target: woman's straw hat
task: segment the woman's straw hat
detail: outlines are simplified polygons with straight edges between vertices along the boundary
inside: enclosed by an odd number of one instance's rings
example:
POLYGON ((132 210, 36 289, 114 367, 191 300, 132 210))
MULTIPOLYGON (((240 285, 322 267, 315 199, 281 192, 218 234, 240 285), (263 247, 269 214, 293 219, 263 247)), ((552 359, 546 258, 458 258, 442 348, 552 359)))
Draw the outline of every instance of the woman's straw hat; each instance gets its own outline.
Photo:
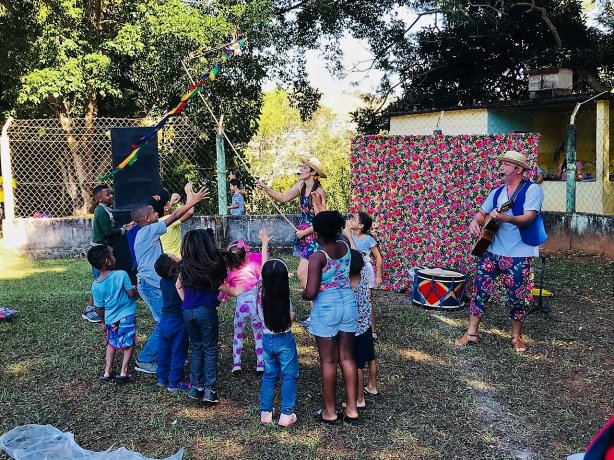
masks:
POLYGON ((325 178, 327 177, 324 171, 323 165, 321 161, 317 158, 313 156, 308 157, 306 156, 301 156, 300 159, 303 163, 308 165, 312 169, 317 172, 320 178, 325 178))
POLYGON ((526 170, 529 170, 530 168, 527 157, 523 154, 519 152, 512 150, 507 150, 504 155, 495 157, 495 160, 502 162, 506 162, 515 164, 522 167, 526 170))

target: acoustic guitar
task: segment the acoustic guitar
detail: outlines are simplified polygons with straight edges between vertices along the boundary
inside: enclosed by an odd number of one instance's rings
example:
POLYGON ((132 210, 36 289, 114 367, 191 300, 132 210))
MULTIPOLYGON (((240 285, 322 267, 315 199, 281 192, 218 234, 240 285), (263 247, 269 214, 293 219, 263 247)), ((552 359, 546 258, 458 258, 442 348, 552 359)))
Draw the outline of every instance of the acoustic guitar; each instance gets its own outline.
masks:
MULTIPOLYGON (((474 243, 471 250, 471 254, 478 257, 482 257, 486 253, 487 249, 494 239, 495 235, 501 224, 501 222, 493 218, 489 214, 484 219, 484 221, 481 227, 481 233, 474 243)), ((497 209, 499 213, 505 213, 513 207, 514 201, 510 200, 502 205, 497 209)))

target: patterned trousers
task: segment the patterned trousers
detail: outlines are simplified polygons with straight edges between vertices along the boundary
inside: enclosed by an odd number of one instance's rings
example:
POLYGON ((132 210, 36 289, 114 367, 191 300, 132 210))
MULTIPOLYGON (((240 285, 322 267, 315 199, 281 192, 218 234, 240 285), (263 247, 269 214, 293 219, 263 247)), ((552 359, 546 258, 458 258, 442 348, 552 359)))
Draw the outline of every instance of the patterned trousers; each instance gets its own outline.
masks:
POLYGON ((511 320, 523 321, 527 308, 533 299, 532 294, 534 283, 533 257, 511 257, 496 255, 488 252, 478 260, 478 268, 474 282, 474 293, 470 305, 470 315, 480 318, 484 315, 484 305, 495 292, 496 288, 495 280, 500 277, 510 305, 509 316, 511 320))
POLYGON ((264 371, 264 366, 262 342, 263 328, 263 324, 257 314, 256 307, 256 289, 252 289, 237 296, 234 320, 233 357, 233 370, 241 369, 241 356, 243 349, 243 343, 245 336, 245 331, 247 324, 251 322, 252 329, 254 337, 257 365, 257 371, 264 371))

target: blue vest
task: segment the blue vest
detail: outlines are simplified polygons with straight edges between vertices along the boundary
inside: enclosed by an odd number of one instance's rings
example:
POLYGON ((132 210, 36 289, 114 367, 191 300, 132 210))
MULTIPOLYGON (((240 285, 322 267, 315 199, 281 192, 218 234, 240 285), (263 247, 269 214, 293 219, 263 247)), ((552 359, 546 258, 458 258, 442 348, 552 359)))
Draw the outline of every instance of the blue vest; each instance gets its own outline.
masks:
MULTIPOLYGON (((524 243, 530 246, 538 246, 544 243, 548 238, 545 228, 541 208, 530 225, 523 227, 518 227, 523 243, 524 243)), ((524 204, 526 197, 526 193, 532 182, 526 182, 516 197, 512 209, 512 215, 517 216, 524 214, 524 204)), ((504 185, 497 189, 493 197, 493 201, 496 208, 499 197, 505 186, 504 185)))

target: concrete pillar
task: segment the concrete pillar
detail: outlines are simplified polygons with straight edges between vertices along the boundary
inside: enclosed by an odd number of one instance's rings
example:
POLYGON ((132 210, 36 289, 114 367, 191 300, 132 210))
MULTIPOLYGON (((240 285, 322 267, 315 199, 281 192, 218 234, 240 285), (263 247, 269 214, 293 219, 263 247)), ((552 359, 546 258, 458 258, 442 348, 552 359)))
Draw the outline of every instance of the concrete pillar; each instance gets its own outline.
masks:
POLYGON ((4 219, 7 220, 13 221, 15 216, 14 210, 15 206, 14 193, 12 185, 13 181, 8 130, 13 120, 13 117, 9 117, 2 129, 0 140, 0 158, 2 170, 4 197, 4 219))

